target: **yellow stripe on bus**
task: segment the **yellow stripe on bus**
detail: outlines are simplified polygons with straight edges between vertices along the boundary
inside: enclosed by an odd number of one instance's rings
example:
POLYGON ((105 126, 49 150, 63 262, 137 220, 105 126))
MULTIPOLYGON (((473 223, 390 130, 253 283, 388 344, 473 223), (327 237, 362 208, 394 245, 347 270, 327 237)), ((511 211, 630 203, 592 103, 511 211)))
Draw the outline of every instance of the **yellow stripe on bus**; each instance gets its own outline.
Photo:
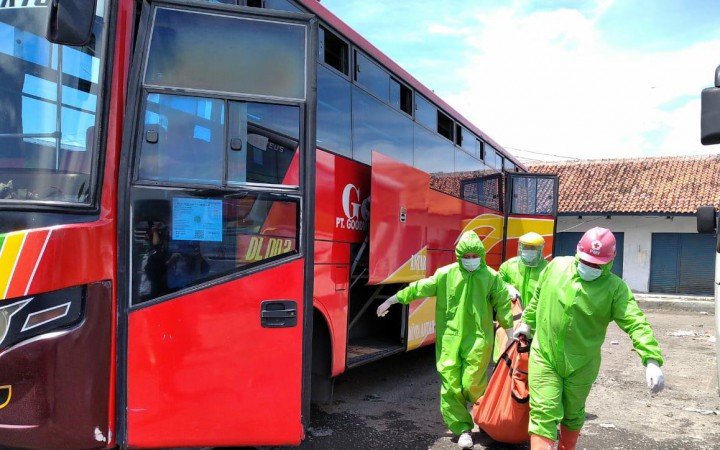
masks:
POLYGON ((24 239, 26 233, 16 233, 12 234, 6 235, 2 249, 0 249, 0 299, 4 298, 12 276, 24 239))
POLYGON ((503 237, 503 217, 493 214, 482 214, 468 221, 463 221, 463 228, 455 242, 457 244, 460 238, 465 231, 472 230, 477 231, 482 228, 487 233, 482 241, 484 245, 486 252, 488 252, 498 243, 502 241, 503 237))
POLYGON ((515 217, 510 217, 508 223, 507 238, 517 238, 529 232, 534 232, 544 236, 552 236, 554 228, 554 220, 550 219, 527 218, 515 217))

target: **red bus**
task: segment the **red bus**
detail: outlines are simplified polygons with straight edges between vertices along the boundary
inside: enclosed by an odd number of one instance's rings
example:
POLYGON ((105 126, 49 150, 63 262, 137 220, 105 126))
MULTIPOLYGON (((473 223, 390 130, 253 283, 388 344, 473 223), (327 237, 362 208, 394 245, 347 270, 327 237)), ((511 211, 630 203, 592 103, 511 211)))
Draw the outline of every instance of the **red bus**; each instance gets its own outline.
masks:
POLYGON ((434 298, 396 309, 381 321, 371 311, 406 283, 424 277, 454 260, 454 244, 464 230, 475 230, 484 240, 492 267, 516 253, 518 236, 532 230, 547 236, 549 257, 555 228, 557 181, 553 176, 531 175, 504 149, 314 0, 257 0, 206 2, 179 0, 139 2, 127 0, 0 0, 0 313, 0 446, 24 448, 71 449, 298 444, 309 421, 309 401, 331 398, 333 377, 355 366, 434 342, 434 298))

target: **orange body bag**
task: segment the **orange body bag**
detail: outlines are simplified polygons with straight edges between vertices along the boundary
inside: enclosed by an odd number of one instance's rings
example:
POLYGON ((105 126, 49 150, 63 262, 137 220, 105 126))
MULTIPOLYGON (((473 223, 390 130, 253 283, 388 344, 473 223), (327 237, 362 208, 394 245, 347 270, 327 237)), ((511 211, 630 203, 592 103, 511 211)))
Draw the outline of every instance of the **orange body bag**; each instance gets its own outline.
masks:
POLYGON ((490 380, 485 394, 473 405, 473 418, 480 428, 496 441, 511 444, 516 444, 529 441, 528 427, 529 419, 529 404, 528 365, 530 345, 523 339, 514 341, 501 356, 490 380))

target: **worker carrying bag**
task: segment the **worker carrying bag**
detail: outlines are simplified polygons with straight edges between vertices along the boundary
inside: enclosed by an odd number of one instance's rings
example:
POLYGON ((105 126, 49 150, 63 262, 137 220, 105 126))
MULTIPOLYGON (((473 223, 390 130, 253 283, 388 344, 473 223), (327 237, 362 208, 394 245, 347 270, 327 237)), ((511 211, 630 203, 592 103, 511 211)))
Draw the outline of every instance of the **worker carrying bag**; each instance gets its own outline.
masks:
POLYGON ((530 344, 522 336, 512 343, 501 356, 490 380, 485 394, 473 406, 473 419, 483 431, 496 441, 511 444, 517 444, 529 441, 530 437, 528 433, 529 413, 528 365, 530 344))

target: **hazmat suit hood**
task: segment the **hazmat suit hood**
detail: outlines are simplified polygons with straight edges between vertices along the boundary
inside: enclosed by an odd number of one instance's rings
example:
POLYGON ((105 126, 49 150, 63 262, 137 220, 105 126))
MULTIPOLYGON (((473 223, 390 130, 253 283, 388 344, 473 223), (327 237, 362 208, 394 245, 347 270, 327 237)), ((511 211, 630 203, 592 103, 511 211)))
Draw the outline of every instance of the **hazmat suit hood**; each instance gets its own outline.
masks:
POLYGON ((481 261, 480 267, 486 267, 486 251, 482 242, 478 235, 473 230, 464 232, 456 246, 455 251, 458 262, 462 268, 462 256, 469 252, 479 254, 481 261))

